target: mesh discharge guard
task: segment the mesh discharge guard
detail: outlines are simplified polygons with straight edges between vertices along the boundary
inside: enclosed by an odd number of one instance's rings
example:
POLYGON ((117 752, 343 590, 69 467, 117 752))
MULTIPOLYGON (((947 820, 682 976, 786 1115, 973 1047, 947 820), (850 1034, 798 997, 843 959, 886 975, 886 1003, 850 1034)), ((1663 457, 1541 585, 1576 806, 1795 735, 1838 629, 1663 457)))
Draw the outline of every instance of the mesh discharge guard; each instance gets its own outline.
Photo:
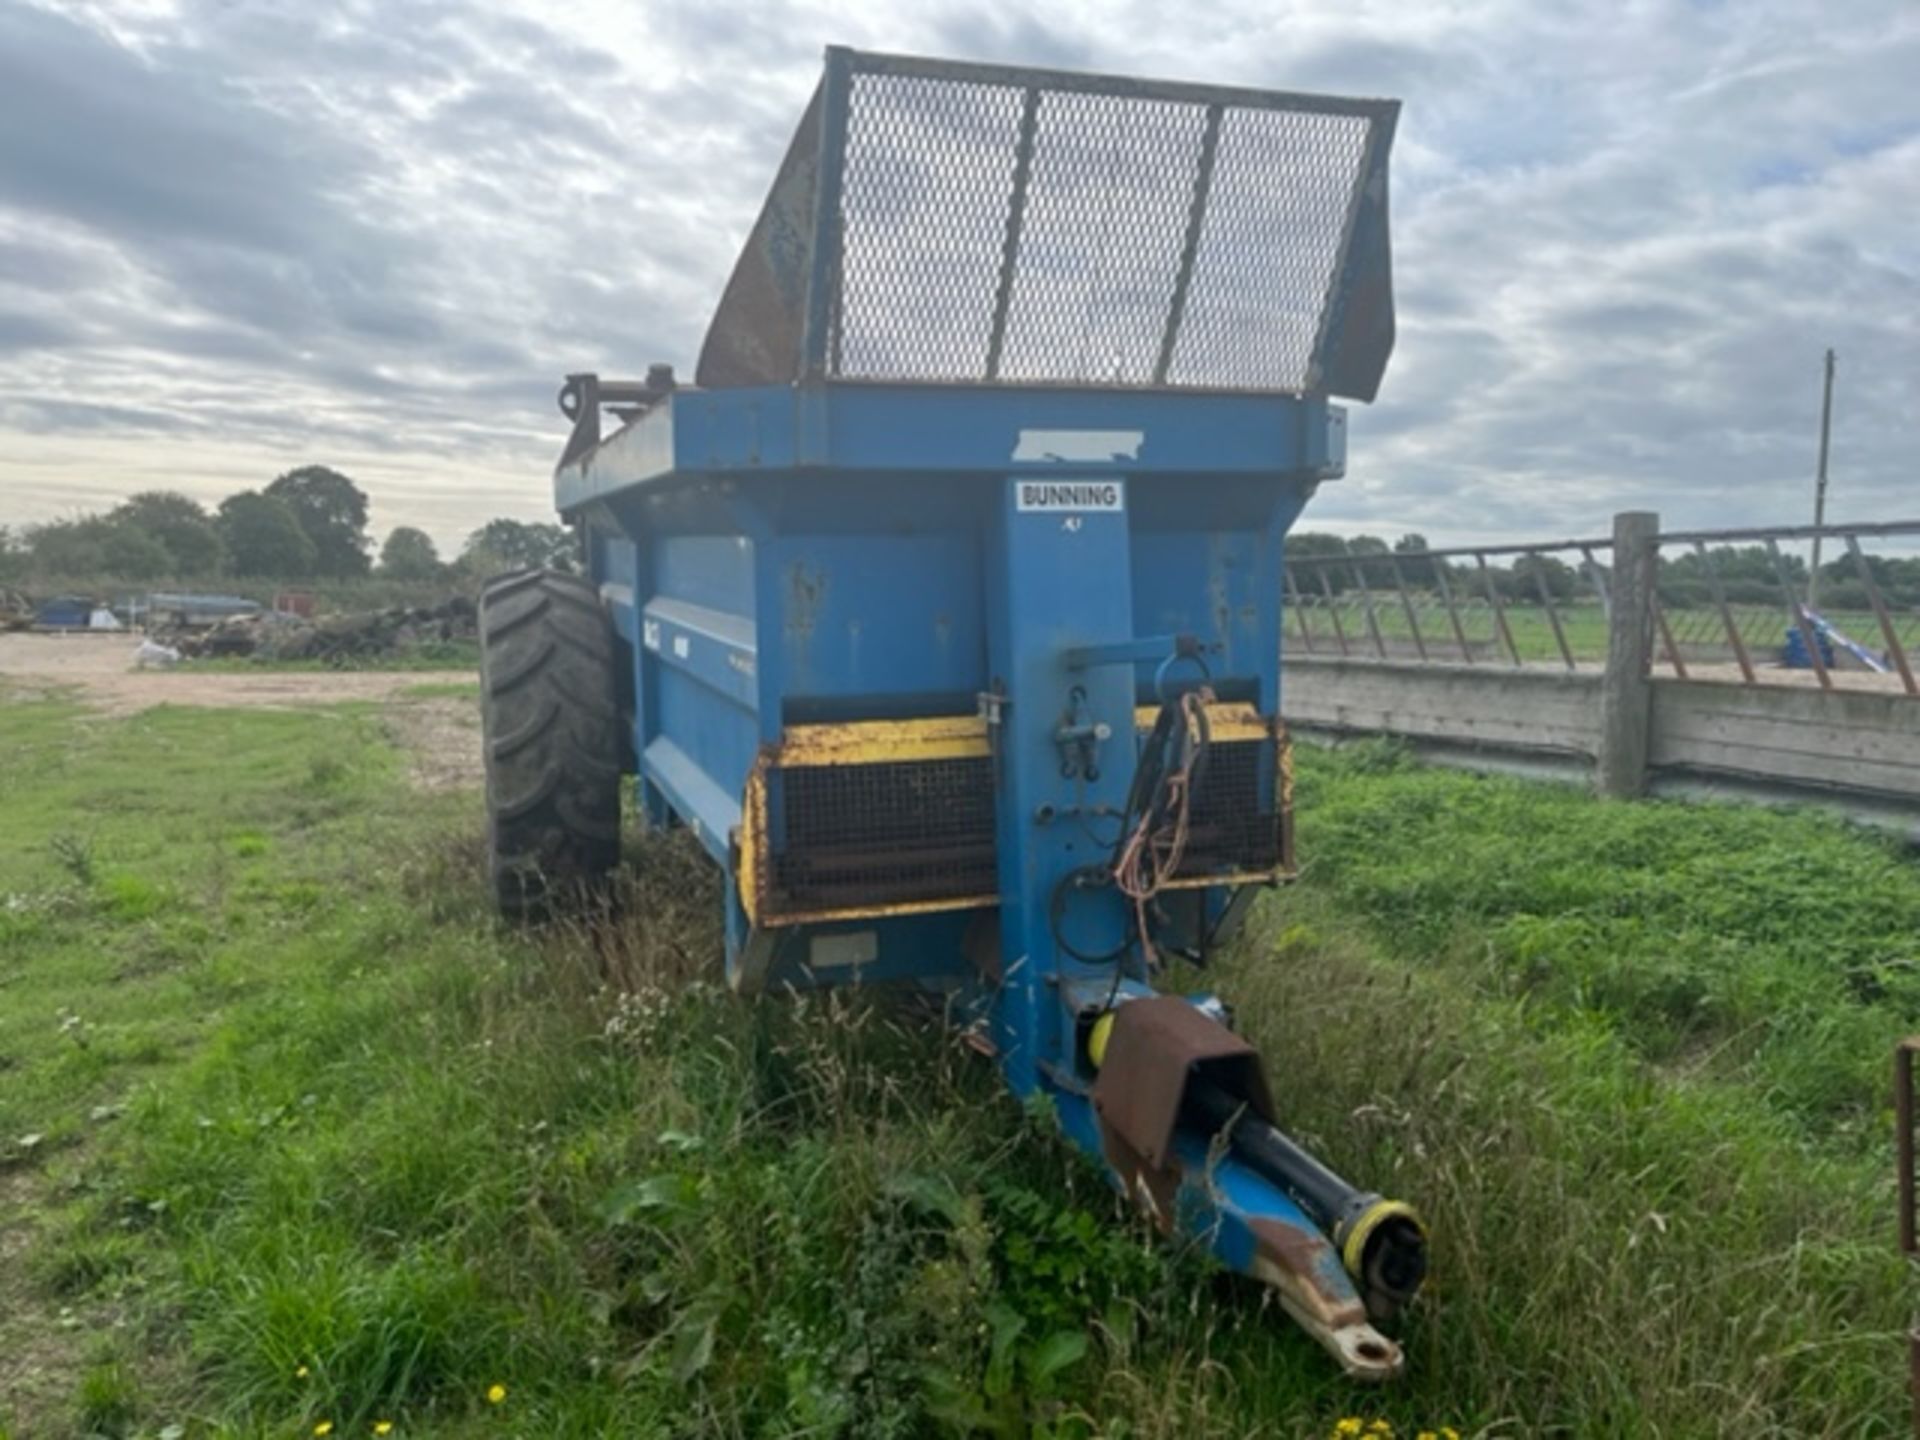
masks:
POLYGON ((1387 219, 1387 159, 1399 103, 1170 83, 833 50, 708 332, 696 375, 702 387, 787 383, 801 379, 1216 389, 1374 397, 1392 347, 1394 326, 1387 219))

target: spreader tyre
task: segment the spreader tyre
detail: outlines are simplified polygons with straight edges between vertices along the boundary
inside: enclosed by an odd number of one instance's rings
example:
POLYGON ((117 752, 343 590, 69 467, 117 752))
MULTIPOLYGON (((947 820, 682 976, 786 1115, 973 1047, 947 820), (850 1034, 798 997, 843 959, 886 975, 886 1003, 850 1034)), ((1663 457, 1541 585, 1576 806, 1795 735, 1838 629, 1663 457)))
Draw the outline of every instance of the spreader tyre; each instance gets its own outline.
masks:
POLYGON ((499 912, 513 920, 541 919, 601 896, 620 856, 619 787, 623 750, 614 633, 594 587, 582 578, 548 570, 526 570, 494 578, 482 593, 479 618, 488 832, 488 866, 499 912))

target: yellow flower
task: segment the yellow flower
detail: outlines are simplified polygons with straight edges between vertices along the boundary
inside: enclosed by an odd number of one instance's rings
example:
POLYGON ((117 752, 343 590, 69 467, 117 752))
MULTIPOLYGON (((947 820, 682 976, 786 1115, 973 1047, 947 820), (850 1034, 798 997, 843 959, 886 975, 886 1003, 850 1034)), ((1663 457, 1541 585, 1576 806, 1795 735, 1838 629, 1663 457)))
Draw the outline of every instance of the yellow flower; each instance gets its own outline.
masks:
POLYGON ((1436 1432, 1429 1430, 1422 1430, 1416 1435, 1416 1440, 1440 1440, 1436 1432))
POLYGON ((1391 1435, 1392 1429, 1391 1423, 1384 1419, 1376 1419, 1367 1426, 1367 1434, 1372 1435, 1391 1435))
POLYGON ((1334 1433, 1339 1436, 1356 1436, 1361 1434, 1363 1429, 1363 1422, 1357 1417, 1348 1416, 1341 1419, 1336 1423, 1334 1433))
POLYGON ((307 1378, 310 1373, 309 1368, 305 1365, 301 1365, 294 1371, 296 1378, 303 1379, 307 1378))
POLYGON ((313 1434, 318 1437, 328 1436, 333 1430, 333 1423, 329 1420, 321 1420, 313 1427, 313 1434))
POLYGON ((486 1393, 488 1403, 497 1405, 503 1402, 507 1396, 507 1389, 503 1384, 495 1383, 489 1387, 486 1393))
POLYGON ((393 1430, 393 1423, 388 1420, 377 1420, 372 1427, 372 1433, 378 1436, 385 1436, 393 1430))

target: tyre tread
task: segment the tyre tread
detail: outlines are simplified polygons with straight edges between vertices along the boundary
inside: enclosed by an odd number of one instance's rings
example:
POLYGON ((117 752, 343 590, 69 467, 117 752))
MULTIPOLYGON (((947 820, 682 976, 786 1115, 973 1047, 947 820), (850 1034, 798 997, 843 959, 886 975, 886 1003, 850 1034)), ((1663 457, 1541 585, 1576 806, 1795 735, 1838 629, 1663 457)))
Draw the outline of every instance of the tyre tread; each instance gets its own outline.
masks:
POLYGON ((480 601, 489 870, 497 908, 510 919, 544 918, 570 897, 586 898, 601 890, 619 858, 619 780, 627 747, 622 726, 613 629, 592 584, 579 577, 543 570, 524 570, 490 580, 480 601))

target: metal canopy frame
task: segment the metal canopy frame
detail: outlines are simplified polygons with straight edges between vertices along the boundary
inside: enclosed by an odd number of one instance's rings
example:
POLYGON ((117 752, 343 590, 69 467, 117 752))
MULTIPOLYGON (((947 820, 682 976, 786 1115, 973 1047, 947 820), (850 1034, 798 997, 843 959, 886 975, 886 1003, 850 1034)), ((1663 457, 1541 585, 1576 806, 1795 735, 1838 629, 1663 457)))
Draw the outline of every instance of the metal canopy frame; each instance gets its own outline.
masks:
POLYGON ((835 47, 709 330, 696 377, 705 388, 831 380, 1324 394, 1373 399, 1392 347, 1394 326, 1387 228, 1387 164, 1399 103, 870 53, 835 47))

